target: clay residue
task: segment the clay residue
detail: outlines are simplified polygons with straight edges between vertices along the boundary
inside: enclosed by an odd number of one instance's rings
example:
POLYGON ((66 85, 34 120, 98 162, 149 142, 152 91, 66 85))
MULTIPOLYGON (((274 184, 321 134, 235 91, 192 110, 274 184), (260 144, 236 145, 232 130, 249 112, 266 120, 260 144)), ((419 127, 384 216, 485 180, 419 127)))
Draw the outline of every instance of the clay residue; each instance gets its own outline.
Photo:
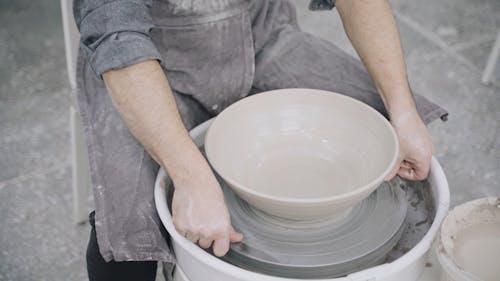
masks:
POLYGON ((439 253, 447 256, 453 261, 457 268, 472 274, 485 281, 497 281, 500 274, 500 268, 497 263, 500 259, 500 207, 500 198, 496 197, 475 200, 468 202, 457 207, 449 213, 443 224, 441 231, 441 239, 444 252, 439 253))
POLYGON ((415 182, 406 181, 398 178, 398 180, 393 180, 392 188, 401 188, 406 191, 406 197, 409 207, 407 210, 406 226, 402 236, 398 243, 387 256, 386 262, 391 262, 405 254, 418 244, 432 225, 435 214, 435 209, 433 195, 431 189, 432 189, 427 181, 415 182))

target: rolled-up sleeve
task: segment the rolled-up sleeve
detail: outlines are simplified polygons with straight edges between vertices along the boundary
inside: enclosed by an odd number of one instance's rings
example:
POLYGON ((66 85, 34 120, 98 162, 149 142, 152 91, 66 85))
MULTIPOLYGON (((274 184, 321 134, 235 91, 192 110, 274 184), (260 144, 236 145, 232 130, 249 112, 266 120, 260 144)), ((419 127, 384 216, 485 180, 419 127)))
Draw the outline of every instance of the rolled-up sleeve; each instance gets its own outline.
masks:
POLYGON ((109 70, 118 69, 143 61, 152 59, 161 60, 161 56, 151 39, 149 34, 153 24, 149 11, 150 1, 132 0, 74 0, 73 10, 76 23, 81 35, 81 48, 85 53, 93 70, 98 76, 109 70))
POLYGON ((309 9, 313 11, 318 10, 330 10, 334 8, 336 0, 310 0, 309 9))

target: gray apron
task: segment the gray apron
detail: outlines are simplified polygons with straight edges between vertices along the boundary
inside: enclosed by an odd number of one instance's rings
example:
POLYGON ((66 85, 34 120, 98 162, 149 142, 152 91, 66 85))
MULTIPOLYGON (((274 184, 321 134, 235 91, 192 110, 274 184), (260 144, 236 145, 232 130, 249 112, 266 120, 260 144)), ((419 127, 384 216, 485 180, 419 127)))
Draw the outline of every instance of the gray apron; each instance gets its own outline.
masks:
MULTIPOLYGON (((250 94, 280 88, 313 88, 333 91, 345 94, 364 102, 386 115, 382 101, 362 64, 331 44, 302 31, 298 28, 293 5, 285 0, 154 0, 151 10, 155 26, 150 35, 163 57, 162 66, 166 73, 173 91, 185 126, 189 129, 214 116, 234 102, 250 94)), ((84 56, 80 54, 78 66, 78 84, 77 99, 87 140, 96 212, 96 224, 97 238, 101 254, 108 261, 156 260, 171 263, 175 261, 169 246, 168 235, 162 225, 156 212, 153 196, 154 182, 159 167, 131 134, 114 107, 101 79, 95 75, 84 56)), ((415 95, 417 109, 426 123, 447 115, 446 111, 419 95, 415 95)))

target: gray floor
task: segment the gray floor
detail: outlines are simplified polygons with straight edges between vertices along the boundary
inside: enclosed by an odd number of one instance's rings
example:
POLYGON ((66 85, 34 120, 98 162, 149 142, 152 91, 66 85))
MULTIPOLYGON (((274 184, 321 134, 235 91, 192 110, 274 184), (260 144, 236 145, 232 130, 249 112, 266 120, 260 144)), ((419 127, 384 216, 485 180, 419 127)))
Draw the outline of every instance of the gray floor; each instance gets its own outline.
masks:
MULTIPOLYGON (((69 155, 68 86, 59 5, 58 0, 14 1, 0 0, 0 242, 0 280, 85 280, 84 249, 89 230, 87 225, 75 226, 71 220, 71 171, 69 155)), ((452 190, 453 205, 475 198, 490 195, 500 195, 500 124, 500 64, 495 73, 494 85, 485 86, 480 83, 480 75, 496 33, 500 26, 500 2, 496 0, 478 0, 473 2, 464 0, 418 1, 392 0, 401 34, 413 89, 446 107, 451 113, 447 123, 436 122, 430 126, 437 148, 436 155, 444 168, 452 190)), ((354 55, 335 12, 310 13, 306 9, 306 0, 293 0, 297 3, 300 22, 304 29, 334 42, 354 55)))

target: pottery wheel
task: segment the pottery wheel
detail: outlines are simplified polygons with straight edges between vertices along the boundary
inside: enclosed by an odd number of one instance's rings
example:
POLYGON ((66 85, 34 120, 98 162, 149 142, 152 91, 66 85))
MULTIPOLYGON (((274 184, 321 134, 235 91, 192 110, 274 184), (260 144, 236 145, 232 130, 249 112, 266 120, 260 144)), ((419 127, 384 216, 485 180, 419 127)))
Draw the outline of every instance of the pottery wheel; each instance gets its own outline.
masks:
MULTIPOLYGON (((405 254, 420 242, 431 226, 435 215, 434 199, 428 182, 407 182, 399 179, 392 181, 392 188, 384 183, 366 199, 352 209, 350 213, 343 219, 335 222, 326 220, 312 223, 288 221, 271 217, 253 209, 231 192, 229 188, 221 182, 231 214, 233 224, 237 230, 244 233, 245 237, 242 243, 232 244, 229 252, 222 260, 248 270, 276 276, 313 279, 338 277, 362 270, 386 262, 392 262, 405 254)), ((171 181, 166 175, 165 181, 168 208, 171 208, 174 189, 171 181)), ((194 141, 204 155, 203 147, 206 128, 195 134, 194 141)), ((211 254, 211 250, 206 251, 211 254)))
POLYGON ((245 238, 241 243, 232 244, 229 252, 223 259, 228 262, 249 270, 277 276, 299 278, 330 278, 344 275, 383 262, 387 253, 393 248, 400 238, 403 231, 407 208, 407 203, 404 192, 400 187, 390 188, 387 184, 383 184, 366 199, 357 205, 342 219, 331 220, 326 219, 315 221, 294 221, 270 216, 250 206, 244 201, 235 195, 228 187, 224 186, 225 195, 231 215, 233 227, 244 234, 245 238))
MULTIPOLYGON (((404 190, 397 186, 391 188, 386 183, 382 185, 368 197, 353 208, 343 218, 333 220, 325 219, 314 221, 295 221, 271 216, 255 209, 232 192, 230 188, 219 179, 224 191, 227 204, 230 211, 233 227, 238 231, 244 234, 244 240, 240 243, 232 244, 228 253, 222 259, 237 266, 253 271, 276 276, 285 277, 314 279, 338 277, 382 263, 401 237, 404 230, 407 210, 407 202, 404 190)), ((169 203, 173 192, 169 192, 169 203)), ((173 191, 173 187, 168 190, 173 191)))

